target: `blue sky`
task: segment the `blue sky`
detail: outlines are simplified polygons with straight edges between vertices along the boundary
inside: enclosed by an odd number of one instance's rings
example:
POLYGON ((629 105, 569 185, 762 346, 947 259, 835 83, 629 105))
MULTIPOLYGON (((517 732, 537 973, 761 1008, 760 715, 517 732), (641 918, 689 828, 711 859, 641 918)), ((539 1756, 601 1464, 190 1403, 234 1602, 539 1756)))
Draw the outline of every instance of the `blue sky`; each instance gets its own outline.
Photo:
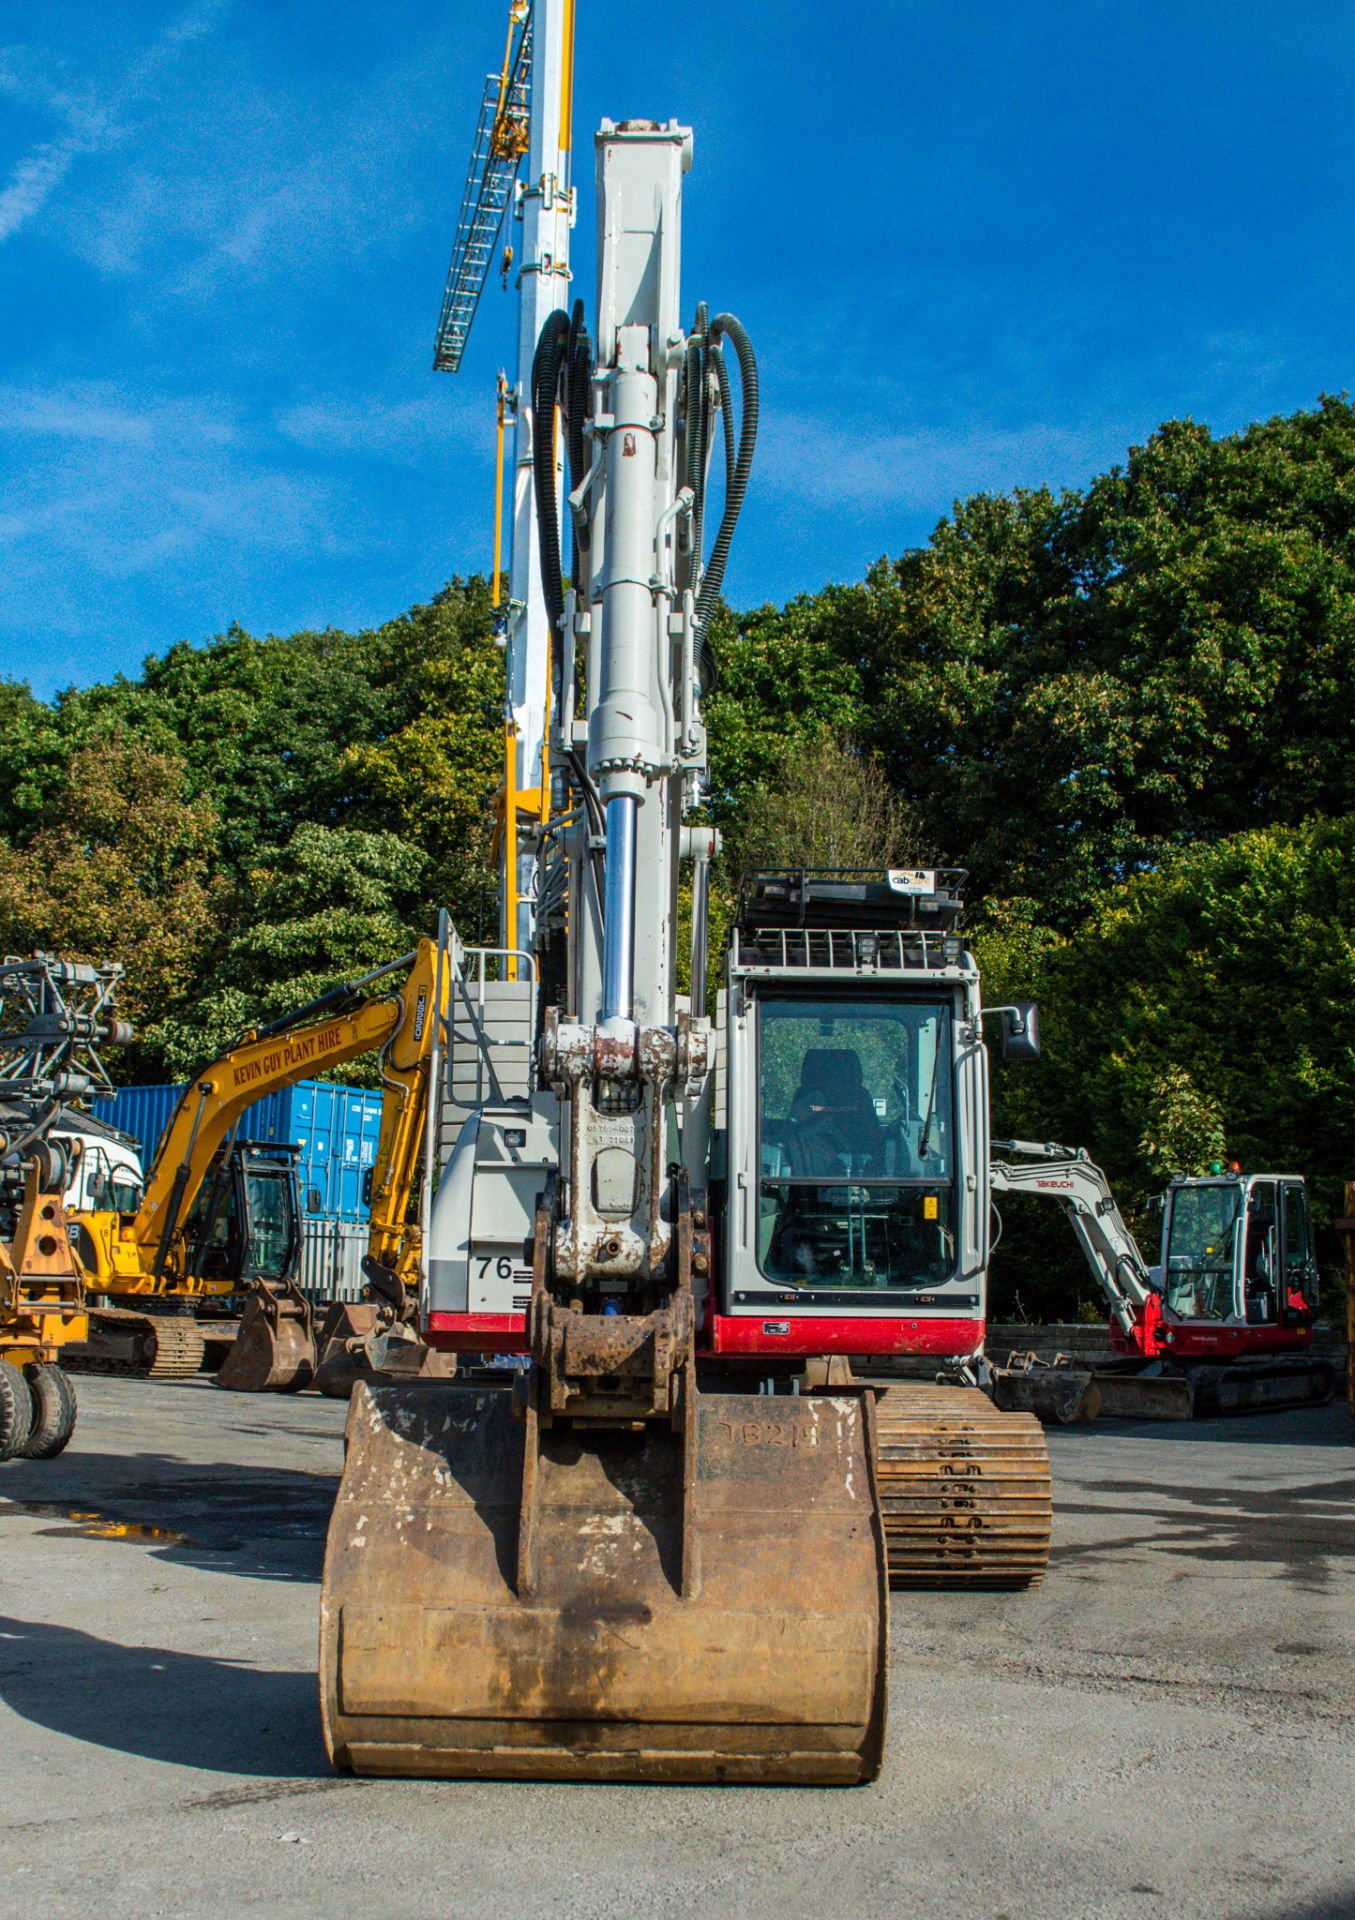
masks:
MULTIPOLYGON (((591 133, 601 116, 679 116, 697 129, 684 236, 686 294, 740 312, 760 348, 764 441, 725 589, 741 605, 856 576, 877 556, 916 544, 965 491, 1086 480, 1169 415, 1193 414, 1221 432, 1355 384, 1355 133, 1349 106, 1355 13, 1347 4, 1100 0, 1032 5, 688 1, 680 34, 665 35, 666 10, 578 0, 579 285, 591 288, 591 133)), ((504 0, 61 0, 17 0, 0 30, 0 668, 42 692, 138 669, 145 654, 240 623, 257 632, 376 623, 488 560, 494 372, 510 351, 513 302, 490 283, 461 375, 432 375, 431 343, 480 86, 502 47, 504 0)))

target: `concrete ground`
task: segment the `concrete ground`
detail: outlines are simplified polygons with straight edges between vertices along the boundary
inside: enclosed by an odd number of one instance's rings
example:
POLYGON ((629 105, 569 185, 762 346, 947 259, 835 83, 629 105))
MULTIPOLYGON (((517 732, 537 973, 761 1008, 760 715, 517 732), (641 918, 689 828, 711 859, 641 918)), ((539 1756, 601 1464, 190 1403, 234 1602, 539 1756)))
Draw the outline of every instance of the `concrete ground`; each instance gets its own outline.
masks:
POLYGON ((1057 1517, 1050 1578, 1027 1596, 900 1595, 893 1600, 890 1751, 881 1783, 858 1790, 640 1788, 357 1781, 330 1776, 321 1745, 313 1675, 318 1581, 344 1408, 316 1397, 237 1399, 204 1382, 160 1386, 87 1378, 76 1440, 61 1460, 0 1468, 0 1910, 30 1920, 267 1915, 580 1920, 928 1916, 965 1920, 1308 1920, 1355 1913, 1355 1433, 1341 1408, 1188 1426, 1103 1426, 1051 1431, 1057 1517))

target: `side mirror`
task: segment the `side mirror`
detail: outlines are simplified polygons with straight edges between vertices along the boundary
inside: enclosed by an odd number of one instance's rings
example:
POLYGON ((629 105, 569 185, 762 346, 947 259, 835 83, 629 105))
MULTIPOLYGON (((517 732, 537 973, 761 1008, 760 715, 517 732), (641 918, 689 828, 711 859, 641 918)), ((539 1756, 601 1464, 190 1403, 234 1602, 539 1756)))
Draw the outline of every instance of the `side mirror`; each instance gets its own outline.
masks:
POLYGON ((319 1188, 312 1187, 307 1190, 306 1201, 306 1209, 309 1214, 319 1214, 323 1207, 323 1196, 319 1188))
POLYGON ((1031 1061, 1040 1057, 1040 1041, 1038 1007, 1036 1003, 1016 1003, 1009 1007, 1001 1009, 1001 1046, 1002 1058, 1009 1062, 1031 1061))

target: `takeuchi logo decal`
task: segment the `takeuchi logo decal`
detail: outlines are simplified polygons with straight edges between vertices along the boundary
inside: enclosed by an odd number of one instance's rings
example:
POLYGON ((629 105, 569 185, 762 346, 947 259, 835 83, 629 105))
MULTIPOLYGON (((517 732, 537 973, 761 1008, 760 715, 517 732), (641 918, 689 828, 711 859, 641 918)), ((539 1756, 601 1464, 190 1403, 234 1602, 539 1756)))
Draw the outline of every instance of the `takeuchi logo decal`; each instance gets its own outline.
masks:
POLYGON ((253 1085, 322 1059, 337 1050, 342 1045, 342 1035, 338 1031, 299 1037, 283 1041, 263 1055, 236 1063, 233 1068, 233 1084, 237 1088, 253 1085))

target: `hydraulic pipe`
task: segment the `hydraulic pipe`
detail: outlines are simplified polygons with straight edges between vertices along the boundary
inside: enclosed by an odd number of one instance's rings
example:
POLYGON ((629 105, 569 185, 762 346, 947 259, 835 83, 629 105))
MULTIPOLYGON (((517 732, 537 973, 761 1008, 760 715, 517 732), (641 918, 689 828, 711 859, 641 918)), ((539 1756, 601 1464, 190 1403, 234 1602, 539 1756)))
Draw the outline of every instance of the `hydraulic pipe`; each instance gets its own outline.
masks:
POLYGON ((692 933, 690 1003, 693 1017, 702 1017, 706 1013, 709 924, 709 895, 710 867, 709 858, 699 855, 694 863, 692 877, 692 933))
POLYGON ((601 1020, 634 1018, 634 938, 636 829, 639 799, 629 793, 611 797, 606 804, 606 829, 603 974, 601 1020))

